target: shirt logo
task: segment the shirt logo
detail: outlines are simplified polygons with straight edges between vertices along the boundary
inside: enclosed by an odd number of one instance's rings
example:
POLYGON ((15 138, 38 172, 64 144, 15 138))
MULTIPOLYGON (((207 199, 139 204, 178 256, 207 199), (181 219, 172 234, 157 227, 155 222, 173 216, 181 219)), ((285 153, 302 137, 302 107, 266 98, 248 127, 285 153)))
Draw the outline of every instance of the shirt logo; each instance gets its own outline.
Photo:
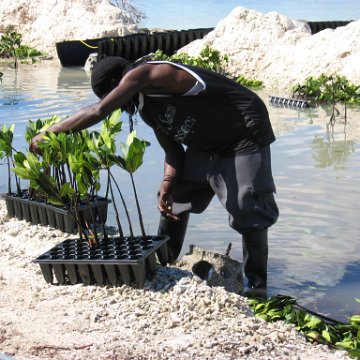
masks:
POLYGON ((166 134, 171 136, 174 140, 182 144, 186 138, 192 133, 196 122, 196 120, 190 116, 186 117, 182 123, 178 124, 174 124, 176 109, 173 105, 167 105, 166 109, 165 114, 158 117, 160 124, 159 124, 162 129, 166 134))

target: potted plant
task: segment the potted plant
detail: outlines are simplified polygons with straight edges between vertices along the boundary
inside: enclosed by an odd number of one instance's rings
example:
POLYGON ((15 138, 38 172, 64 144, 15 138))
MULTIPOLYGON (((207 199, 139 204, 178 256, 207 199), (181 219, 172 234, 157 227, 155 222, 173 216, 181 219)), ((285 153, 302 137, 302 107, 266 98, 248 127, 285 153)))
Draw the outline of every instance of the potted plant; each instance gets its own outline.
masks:
MULTIPOLYGON (((86 174, 84 166, 82 175, 78 175, 78 180, 74 177, 71 166, 75 167, 73 153, 88 154, 88 150, 84 144, 80 134, 58 134, 48 133, 42 146, 42 157, 29 152, 25 154, 21 152, 16 152, 12 159, 9 130, 4 129, 0 135, 2 153, 9 157, 8 163, 13 162, 14 167, 11 169, 15 176, 17 187, 17 192, 13 193, 10 188, 5 197, 8 209, 8 215, 29 221, 34 224, 49 225, 71 234, 76 228, 80 231, 81 227, 77 223, 75 212, 79 212, 79 221, 94 222, 94 218, 104 223, 107 215, 108 198, 98 195, 100 184, 96 171, 96 165, 93 165, 93 174, 90 169, 86 174), (26 179, 29 187, 23 190, 20 186, 20 179, 26 179), (88 189, 84 184, 85 180, 90 181, 88 189)), ((39 132, 45 131, 49 126, 61 119, 54 115, 52 118, 30 122, 26 130, 25 138, 28 142, 39 132)), ((89 166, 88 162, 84 164, 89 166)))
POLYGON ((99 132, 85 130, 72 134, 58 134, 48 133, 41 146, 42 154, 41 161, 36 155, 29 153, 23 158, 21 170, 14 170, 18 175, 29 179, 33 187, 46 193, 49 202, 67 205, 78 228, 79 238, 66 240, 48 251, 34 261, 40 265, 45 280, 53 284, 54 276, 60 284, 75 283, 79 282, 116 285, 122 283, 142 287, 146 278, 155 274, 157 266, 156 255, 162 265, 168 262, 166 243, 168 236, 149 236, 145 231, 133 174, 142 164, 144 152, 148 143, 137 138, 135 131, 129 135, 126 143, 122 144, 122 156, 116 153, 116 138, 121 129, 121 124, 116 117, 112 116, 104 120, 99 132), (98 191, 100 187, 99 178, 100 171, 107 171, 106 193, 112 199, 117 227, 117 233, 110 235, 104 222, 92 214, 89 221, 82 221, 78 209, 79 202, 84 202, 84 206, 89 209, 91 205, 91 194, 98 191), (113 165, 118 165, 128 172, 130 176, 140 223, 141 235, 135 236, 128 209, 119 185, 112 172, 113 165), (129 236, 124 234, 115 197, 115 190, 119 193, 129 227, 129 236), (68 168, 66 180, 64 174, 60 175, 55 172, 51 174, 44 171, 48 165, 48 160, 57 158, 56 168, 68 168), (63 152, 66 148, 70 150, 64 157, 63 152))
POLYGON ((13 124, 8 127, 5 125, 1 128, 0 133, 0 159, 5 161, 7 168, 7 192, 1 195, 5 200, 7 208, 8 215, 11 217, 15 216, 16 211, 19 207, 17 202, 12 201, 13 199, 17 199, 21 198, 22 194, 20 183, 20 180, 15 173, 16 192, 13 192, 12 182, 13 184, 12 174, 11 170, 14 164, 13 157, 16 151, 13 147, 13 143, 15 124, 13 124))

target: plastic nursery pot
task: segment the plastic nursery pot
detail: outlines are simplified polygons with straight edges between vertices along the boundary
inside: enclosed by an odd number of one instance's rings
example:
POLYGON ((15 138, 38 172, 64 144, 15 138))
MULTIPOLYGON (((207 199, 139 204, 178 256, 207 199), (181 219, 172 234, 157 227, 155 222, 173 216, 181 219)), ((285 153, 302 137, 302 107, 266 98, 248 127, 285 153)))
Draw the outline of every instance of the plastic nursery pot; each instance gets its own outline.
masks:
MULTIPOLYGON (((23 191, 20 197, 14 194, 3 194, 2 196, 5 200, 7 208, 8 217, 15 217, 21 220, 25 220, 34 224, 39 224, 44 226, 48 225, 52 227, 68 233, 73 233, 77 226, 75 221, 72 215, 75 215, 75 210, 71 210, 72 214, 67 209, 48 204, 43 201, 33 200, 29 199, 27 191, 23 191)), ((111 201, 103 197, 96 197, 94 201, 91 202, 90 207, 88 205, 84 204, 79 205, 78 210, 81 224, 92 223, 92 214, 99 219, 100 223, 105 223, 107 218, 108 205, 111 201)))
POLYGON ((157 266, 156 256, 162 265, 166 265, 168 261, 167 244, 169 237, 165 235, 163 236, 149 236, 145 243, 141 237, 136 237, 132 239, 125 237, 124 238, 116 237, 100 240, 96 246, 90 247, 85 239, 68 239, 52 248, 34 260, 33 262, 39 264, 44 278, 47 283, 54 284, 56 280, 58 284, 63 285, 82 283, 89 285, 94 284, 102 286, 109 284, 116 286, 124 284, 138 288, 142 288, 146 279, 150 279, 155 275, 157 266))

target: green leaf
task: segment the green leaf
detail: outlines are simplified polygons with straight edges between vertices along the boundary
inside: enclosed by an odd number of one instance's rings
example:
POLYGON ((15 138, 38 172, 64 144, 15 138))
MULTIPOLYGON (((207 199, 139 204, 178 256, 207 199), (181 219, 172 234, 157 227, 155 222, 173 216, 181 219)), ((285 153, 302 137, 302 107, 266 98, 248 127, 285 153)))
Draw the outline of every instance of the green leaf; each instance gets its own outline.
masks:
POLYGON ((309 331, 311 332, 306 332, 306 336, 309 338, 314 339, 312 340, 317 340, 319 337, 319 333, 315 331, 309 331))
POLYGON ((355 324, 359 324, 360 326, 360 315, 354 315, 350 317, 350 322, 355 324))
POLYGON ((61 198, 66 197, 71 198, 75 192, 75 191, 72 187, 70 183, 71 182, 66 182, 66 183, 62 185, 59 191, 59 194, 61 198))
POLYGON ((330 334, 328 330, 323 330, 321 334, 324 339, 328 342, 331 343, 331 338, 330 334))
POLYGON ((311 329, 314 328, 320 324, 321 324, 321 320, 320 319, 313 316, 311 316, 309 322, 308 320, 304 326, 306 326, 306 327, 311 329))
POLYGON ((17 168, 12 168, 11 171, 12 171, 21 178, 24 179, 31 179, 32 177, 28 169, 24 168, 16 167, 17 168))
POLYGON ((49 196, 48 199, 48 201, 52 204, 56 206, 63 206, 65 205, 64 202, 60 201, 60 199, 56 197, 53 197, 49 196))

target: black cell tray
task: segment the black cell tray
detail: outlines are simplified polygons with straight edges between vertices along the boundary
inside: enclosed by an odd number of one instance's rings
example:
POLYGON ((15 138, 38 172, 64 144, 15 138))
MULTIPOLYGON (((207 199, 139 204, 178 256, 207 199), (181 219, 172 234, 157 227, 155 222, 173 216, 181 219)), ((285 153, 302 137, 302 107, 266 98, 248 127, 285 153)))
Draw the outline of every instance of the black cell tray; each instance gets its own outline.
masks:
POLYGON ((96 284, 103 286, 109 284, 116 286, 124 284, 140 288, 142 288, 146 279, 150 279, 156 274, 157 263, 156 256, 162 265, 166 265, 168 262, 167 242, 170 238, 166 235, 162 236, 148 236, 145 243, 142 237, 128 238, 115 237, 99 241, 98 245, 90 247, 86 239, 68 239, 57 245, 32 261, 39 264, 46 283, 54 284, 54 280, 63 285, 82 283, 89 285, 96 284))
MULTIPOLYGON (((45 226, 49 225, 50 226, 68 233, 73 233, 77 226, 75 221, 69 210, 43 202, 29 199, 25 190, 23 196, 19 196, 4 194, 2 196, 5 200, 9 217, 15 217, 21 220, 25 220, 35 225, 38 224, 45 226)), ((92 223, 92 219, 91 212, 94 216, 101 223, 105 223, 107 218, 108 205, 111 201, 103 197, 98 197, 96 200, 91 202, 90 209, 86 204, 79 205, 78 210, 82 225, 85 225, 85 222, 92 223)), ((71 211, 74 216, 76 211, 71 211)))
POLYGON ((302 108, 309 107, 309 105, 307 101, 299 99, 284 98, 280 97, 273 96, 269 96, 269 101, 271 105, 286 107, 298 107, 302 108))

